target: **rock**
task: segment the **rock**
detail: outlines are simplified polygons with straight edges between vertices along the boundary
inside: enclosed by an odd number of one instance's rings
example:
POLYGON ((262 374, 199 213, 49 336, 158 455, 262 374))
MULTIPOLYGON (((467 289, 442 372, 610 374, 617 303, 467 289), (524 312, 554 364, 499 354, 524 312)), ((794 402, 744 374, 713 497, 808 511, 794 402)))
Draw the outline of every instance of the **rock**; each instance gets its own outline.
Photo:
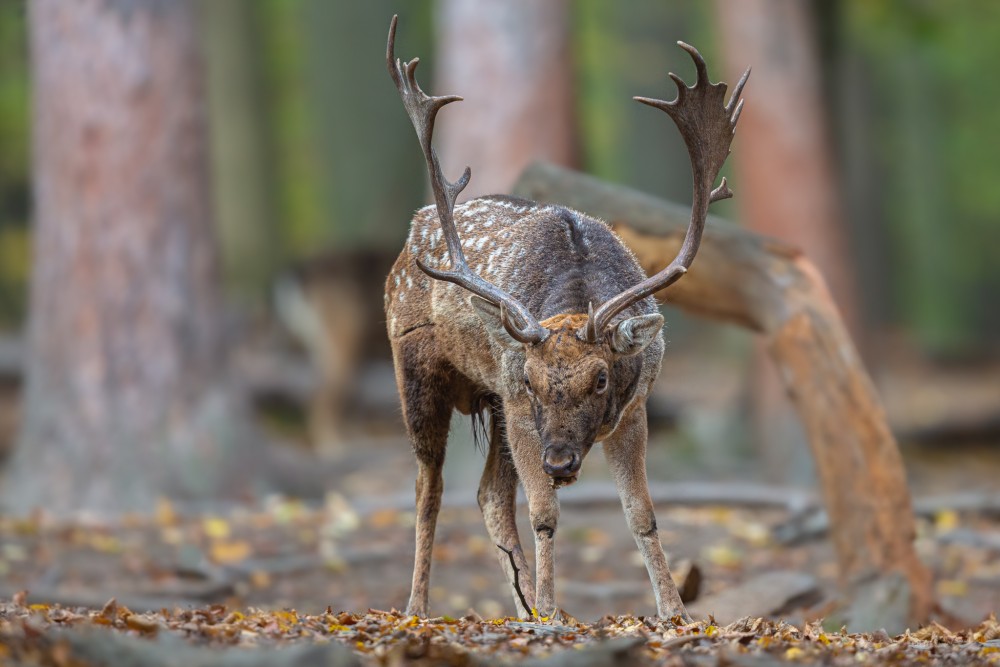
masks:
POLYGON ((819 592, 817 581, 813 576, 797 572, 771 572, 756 576, 738 585, 702 598, 688 607, 689 612, 695 619, 704 618, 711 614, 719 625, 727 625, 745 616, 758 617, 776 614, 810 598, 819 592))

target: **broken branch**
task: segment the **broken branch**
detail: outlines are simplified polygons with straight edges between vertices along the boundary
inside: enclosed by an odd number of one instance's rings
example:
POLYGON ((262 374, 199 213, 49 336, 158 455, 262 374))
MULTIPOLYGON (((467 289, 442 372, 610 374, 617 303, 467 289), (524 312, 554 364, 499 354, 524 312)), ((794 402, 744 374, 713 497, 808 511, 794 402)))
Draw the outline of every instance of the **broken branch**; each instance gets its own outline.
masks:
POLYGON ((511 566, 513 570, 513 585, 516 593, 523 607, 529 614, 533 614, 533 610, 527 601, 519 583, 519 570, 515 562, 513 551, 505 548, 498 544, 496 546, 507 555, 511 566))

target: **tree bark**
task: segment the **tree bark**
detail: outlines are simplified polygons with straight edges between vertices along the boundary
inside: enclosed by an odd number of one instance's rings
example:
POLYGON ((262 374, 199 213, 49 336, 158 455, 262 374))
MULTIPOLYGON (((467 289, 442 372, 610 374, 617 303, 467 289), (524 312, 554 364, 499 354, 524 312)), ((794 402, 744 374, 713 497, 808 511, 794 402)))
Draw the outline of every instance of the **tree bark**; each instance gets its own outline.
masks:
POLYGON ((240 423, 220 379, 226 366, 220 338, 217 251, 210 225, 207 141, 195 6, 192 1, 36 0, 28 5, 34 91, 33 166, 35 219, 25 414, 18 445, 6 473, 2 504, 17 512, 40 506, 58 512, 80 509, 139 509, 150 506, 160 494, 212 493, 233 452, 240 423))
MULTIPOLYGON (((845 323, 856 340, 864 344, 854 281, 855 263, 848 248, 847 229, 841 208, 833 156, 823 99, 822 76, 815 33, 812 28, 809 3, 792 0, 748 0, 741 2, 716 1, 716 16, 726 68, 726 80, 734 81, 749 64, 753 69, 733 157, 739 188, 737 200, 741 220, 756 232, 786 241, 802 249, 824 276, 845 323)), ((759 348, 755 363, 755 390, 752 397, 757 447, 777 482, 802 477, 804 465, 796 456, 795 441, 802 437, 794 428, 794 418, 764 351, 759 348)))
MULTIPOLYGON (((878 396, 818 270, 798 248, 709 219, 697 260, 682 280, 656 297, 695 315, 737 324, 760 332, 806 430, 819 477, 841 575, 845 583, 869 582, 872 577, 902 576, 909 585, 911 615, 918 620, 926 619, 933 602, 931 579, 914 549, 915 521, 902 460, 878 396)), ((515 188, 515 193, 537 201, 567 205, 612 222, 649 275, 663 269, 678 252, 689 218, 688 210, 618 186, 608 185, 589 177, 546 165, 537 165, 526 171, 515 188)))
POLYGON ((737 201, 742 219, 754 231, 792 243, 812 259, 824 277, 850 331, 857 336, 860 332, 856 304, 857 298, 852 257, 848 248, 822 94, 820 61, 810 23, 809 4, 793 0, 748 0, 736 3, 717 1, 717 22, 726 63, 726 80, 735 81, 748 65, 754 68, 746 94, 750 98, 741 117, 733 158, 740 189, 737 201))
POLYGON ((486 194, 508 193, 521 171, 535 159, 573 167, 577 161, 574 80, 571 53, 568 0, 441 0, 438 4, 435 94, 459 94, 466 100, 444 116, 436 131, 443 169, 459 175, 464 165, 471 166, 473 177, 462 197, 467 199, 486 194))

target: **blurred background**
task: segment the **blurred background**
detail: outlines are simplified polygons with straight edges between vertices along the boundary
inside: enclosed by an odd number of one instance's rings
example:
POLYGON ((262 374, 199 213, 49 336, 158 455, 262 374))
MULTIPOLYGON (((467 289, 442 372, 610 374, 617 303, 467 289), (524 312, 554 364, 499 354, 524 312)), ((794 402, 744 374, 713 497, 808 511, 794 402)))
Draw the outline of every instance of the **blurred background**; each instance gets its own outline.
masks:
MULTIPOLYGON (((699 46, 714 80, 735 81, 746 64, 754 67, 727 175, 737 196, 712 211, 736 224, 801 247, 823 273, 884 400, 916 492, 996 487, 1000 466, 1000 168, 996 153, 1000 79, 992 75, 1000 36, 1000 4, 987 0, 945 3, 928 0, 695 1, 431 1, 217 0, 189 3, 96 3, 78 15, 55 2, 0 2, 0 452, 8 469, 2 495, 8 508, 152 508, 158 498, 258 497, 267 491, 317 498, 332 490, 351 498, 408 491, 415 471, 401 423, 382 311, 383 280, 403 243, 413 211, 429 201, 421 153, 384 67, 385 38, 391 14, 400 14, 397 56, 420 56, 424 89, 466 98, 441 114, 435 138, 445 171, 454 179, 468 163, 474 176, 466 196, 510 191, 523 168, 539 159, 685 205, 690 201, 689 158, 668 119, 630 100, 633 95, 674 98, 668 70, 691 80, 693 68, 677 39, 699 46), (139 122, 115 110, 131 104, 139 122)), ((650 477, 657 479, 751 479, 808 488, 814 476, 802 430, 752 333, 686 316, 666 306, 669 348, 651 407, 650 477)), ((482 464, 465 418, 454 424, 445 486, 473 494, 482 464)), ((605 478, 601 464, 591 462, 586 474, 605 478)))

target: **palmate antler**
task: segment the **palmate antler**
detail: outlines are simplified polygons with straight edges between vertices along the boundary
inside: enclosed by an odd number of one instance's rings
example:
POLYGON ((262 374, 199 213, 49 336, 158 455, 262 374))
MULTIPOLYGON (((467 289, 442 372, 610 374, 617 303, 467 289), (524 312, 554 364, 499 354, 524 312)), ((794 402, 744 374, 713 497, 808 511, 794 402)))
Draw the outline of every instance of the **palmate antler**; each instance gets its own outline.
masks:
POLYGON ((418 257, 415 262, 421 270, 433 278, 454 283, 500 307, 502 321, 509 334, 521 343, 532 344, 545 340, 547 332, 518 300, 496 286, 486 281, 470 269, 464 256, 453 215, 456 198, 467 185, 472 171, 467 167, 458 181, 451 183, 444 177, 438 158, 432 147, 432 136, 436 115, 443 106, 463 99, 458 96, 429 96, 422 91, 415 78, 415 71, 419 61, 418 57, 402 64, 394 55, 394 44, 398 17, 394 16, 390 26, 386 56, 388 70, 399 92, 405 108, 417 133, 426 161, 436 205, 452 268, 448 272, 429 268, 418 257), (518 322, 511 321, 511 311, 518 322))
POLYGON ((736 85, 728 103, 724 103, 726 83, 710 84, 705 60, 694 47, 682 42, 677 43, 690 54, 696 66, 697 78, 694 86, 688 87, 679 76, 668 73, 679 89, 677 98, 672 102, 635 96, 637 101, 662 110, 670 116, 677 126, 687 147, 691 159, 693 176, 693 197, 691 219, 678 255, 665 269, 603 303, 589 318, 586 333, 587 340, 597 342, 612 319, 631 305, 670 285, 687 272, 698 250, 710 203, 733 196, 724 178, 719 186, 713 189, 714 182, 729 153, 730 146, 743 105, 740 95, 750 73, 749 67, 736 85))

